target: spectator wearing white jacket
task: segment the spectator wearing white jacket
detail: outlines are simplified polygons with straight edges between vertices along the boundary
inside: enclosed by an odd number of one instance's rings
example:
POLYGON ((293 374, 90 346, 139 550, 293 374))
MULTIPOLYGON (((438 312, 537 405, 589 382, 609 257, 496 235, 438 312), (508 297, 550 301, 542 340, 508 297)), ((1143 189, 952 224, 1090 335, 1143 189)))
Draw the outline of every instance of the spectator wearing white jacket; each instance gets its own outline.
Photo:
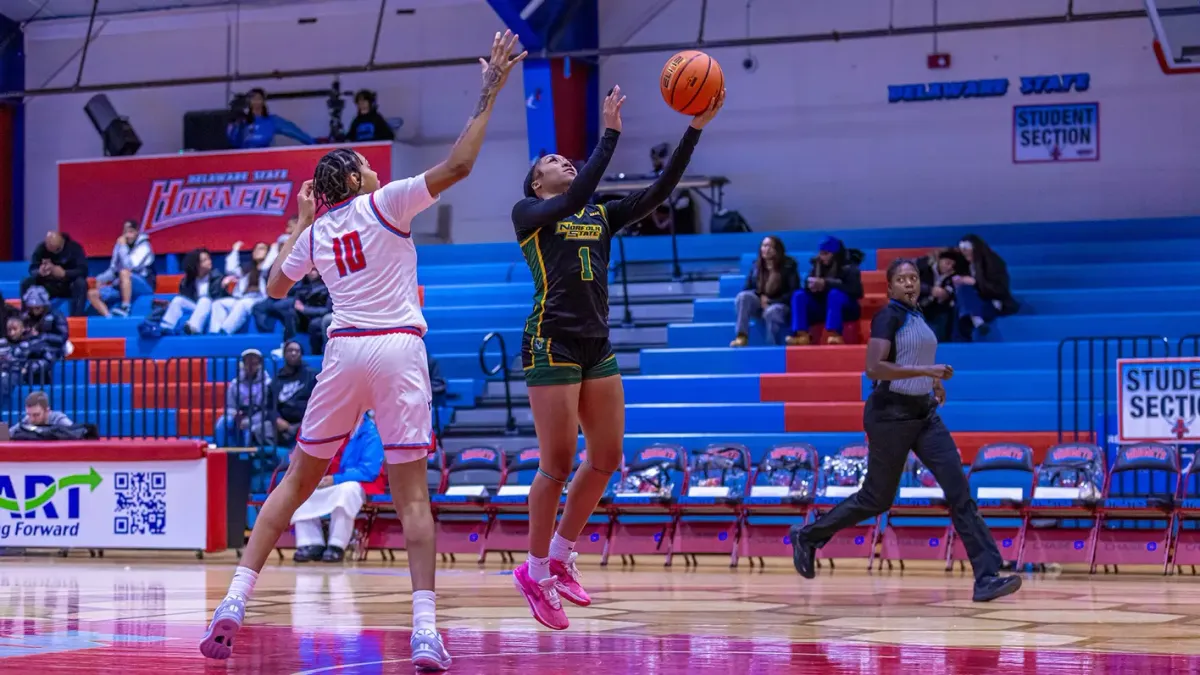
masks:
POLYGON ((209 326, 209 333, 235 334, 245 325, 250 316, 251 310, 256 303, 266 298, 266 283, 270 267, 267 261, 269 250, 266 243, 260 242, 254 246, 249 264, 243 266, 240 262, 240 253, 243 243, 239 241, 234 244, 232 251, 227 257, 225 266, 226 274, 238 280, 230 296, 220 298, 214 301, 209 326))
POLYGON ((106 317, 113 315, 125 317, 129 315, 132 302, 139 297, 155 293, 156 275, 154 268, 155 256, 147 235, 140 233, 137 222, 130 220, 124 223, 122 233, 114 246, 109 268, 96 277, 96 288, 89 290, 87 296, 90 303, 100 316, 106 317), (110 310, 114 304, 118 306, 110 310))

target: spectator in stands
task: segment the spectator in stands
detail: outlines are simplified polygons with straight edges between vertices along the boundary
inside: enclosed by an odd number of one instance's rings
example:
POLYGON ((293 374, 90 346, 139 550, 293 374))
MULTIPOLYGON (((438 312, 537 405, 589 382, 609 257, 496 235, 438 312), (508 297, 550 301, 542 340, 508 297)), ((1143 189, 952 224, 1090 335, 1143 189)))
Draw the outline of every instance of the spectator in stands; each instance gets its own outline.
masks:
POLYGON ((826 344, 843 344, 843 326, 846 321, 857 321, 860 317, 859 302, 864 295, 859 266, 864 257, 862 251, 846 248, 841 240, 831 236, 820 243, 818 255, 811 260, 812 267, 800 290, 792 296, 792 335, 787 340, 787 345, 807 345, 812 342, 809 327, 824 322, 826 344))
POLYGON ((191 315, 182 328, 186 334, 203 333, 206 326, 215 300, 227 296, 226 282, 232 283, 234 279, 225 279, 221 272, 213 268, 211 253, 206 249, 201 248, 190 251, 183 260, 184 276, 179 285, 179 292, 170 302, 160 323, 164 331, 173 331, 187 311, 191 311, 191 315))
POLYGON ((39 358, 47 362, 44 369, 48 375, 50 363, 65 358, 69 334, 68 324, 66 318, 50 306, 50 298, 44 287, 32 286, 23 295, 23 311, 21 317, 27 339, 36 345, 32 351, 37 353, 39 358))
POLYGON ((741 347, 748 344, 750 320, 754 318, 762 319, 765 324, 768 344, 777 344, 785 338, 789 317, 789 302, 800 286, 797 263, 792 257, 787 256, 783 242, 776 236, 767 236, 761 241, 759 254, 746 278, 745 288, 737 296, 735 301, 737 334, 730 347, 741 347))
POLYGON ((115 243, 108 269, 96 277, 96 288, 88 290, 88 301, 101 317, 110 317, 110 306, 118 305, 111 313, 122 317, 129 316, 132 302, 137 298, 155 293, 156 275, 154 268, 155 256, 147 235, 141 234, 135 221, 129 220, 124 222, 122 234, 115 243))
POLYGON ((921 281, 921 292, 918 302, 928 324, 941 343, 951 341, 955 332, 954 327, 957 321, 954 278, 969 274, 969 265, 957 248, 951 248, 932 252, 927 258, 916 261, 921 281))
POLYGON ((9 402, 12 389, 22 381, 22 374, 23 346, 25 330, 19 315, 11 314, 5 319, 3 340, 0 340, 0 402, 9 402))
POLYGON ((364 89, 357 92, 355 99, 357 113, 350 125, 347 136, 347 140, 353 142, 384 141, 394 141, 395 135, 388 121, 378 112, 377 97, 374 91, 364 89))
MULTIPOLYGON (((258 331, 264 333, 273 333, 277 321, 281 321, 284 327, 283 336, 285 342, 295 337, 298 328, 307 330, 313 317, 319 318, 331 312, 331 301, 327 288, 315 268, 294 285, 286 298, 262 300, 254 306, 252 311, 258 331)), ((313 354, 322 353, 314 348, 313 354)))
POLYGON ((958 319, 957 327, 960 340, 967 341, 986 336, 989 331, 989 323, 998 317, 1015 313, 1019 308, 1010 290, 1010 281, 1006 263, 984 240, 976 235, 967 235, 959 243, 959 250, 969 264, 969 276, 958 275, 954 279, 958 319))
POLYGON ((266 92, 260 88, 253 88, 245 98, 245 107, 240 107, 241 100, 235 98, 234 121, 227 126, 227 134, 231 147, 245 149, 270 147, 276 135, 284 135, 306 145, 315 144, 315 140, 290 121, 277 115, 270 114, 266 102, 266 92))
POLYGON ((213 301, 209 332, 215 334, 222 333, 229 335, 236 333, 245 325, 251 314, 253 307, 259 302, 266 299, 266 283, 269 271, 265 264, 269 249, 265 242, 258 242, 252 251, 250 262, 245 265, 240 264, 240 252, 243 242, 237 241, 226 261, 226 279, 233 278, 237 280, 231 294, 213 301))
POLYGON ((36 285, 45 288, 51 298, 70 298, 70 315, 75 316, 83 316, 86 310, 88 290, 87 283, 87 259, 83 247, 68 236, 57 231, 52 231, 47 234, 43 243, 38 245, 31 256, 29 270, 30 276, 22 281, 20 289, 22 295, 32 286, 36 285))
POLYGON ((267 445, 290 446, 294 444, 309 400, 316 383, 316 373, 304 363, 302 347, 299 342, 293 340, 286 343, 283 349, 284 366, 278 370, 269 387, 270 418, 273 425, 264 430, 267 435, 267 445))
POLYGON ((292 517, 297 547, 294 557, 295 562, 300 563, 318 560, 331 563, 341 562, 353 533, 355 519, 369 495, 383 495, 386 491, 383 467, 384 449, 374 422, 372 411, 367 411, 356 432, 344 448, 333 472, 321 479, 317 490, 303 503, 292 517), (329 533, 327 541, 322 532, 321 518, 329 516, 329 533))
POLYGON ((9 430, 10 436, 17 435, 19 427, 40 427, 73 426, 74 422, 65 414, 51 409, 49 399, 45 392, 38 390, 30 393, 25 400, 25 413, 18 424, 13 425, 9 430))
POLYGON ((291 216, 287 221, 284 233, 280 235, 274 243, 270 245, 266 258, 262 264, 262 269, 268 273, 276 259, 283 245, 294 231, 299 224, 299 220, 297 216, 291 216))
POLYGON ((222 418, 218 420, 214 434, 214 440, 218 446, 235 445, 243 448, 253 442, 264 446, 273 424, 267 419, 269 404, 268 399, 271 380, 263 368, 263 355, 259 350, 251 348, 242 352, 238 376, 226 386, 226 409, 222 418))

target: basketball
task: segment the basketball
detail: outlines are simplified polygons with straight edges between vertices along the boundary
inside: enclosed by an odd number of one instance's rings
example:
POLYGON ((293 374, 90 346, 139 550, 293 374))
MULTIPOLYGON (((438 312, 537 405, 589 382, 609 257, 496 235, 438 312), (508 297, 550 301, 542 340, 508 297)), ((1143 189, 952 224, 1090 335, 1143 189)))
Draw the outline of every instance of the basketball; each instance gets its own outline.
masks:
POLYGON ((664 100, 673 110, 692 117, 705 111, 714 97, 718 95, 724 86, 723 70, 715 59, 701 51, 687 50, 672 56, 663 67, 660 80, 660 89, 664 100))

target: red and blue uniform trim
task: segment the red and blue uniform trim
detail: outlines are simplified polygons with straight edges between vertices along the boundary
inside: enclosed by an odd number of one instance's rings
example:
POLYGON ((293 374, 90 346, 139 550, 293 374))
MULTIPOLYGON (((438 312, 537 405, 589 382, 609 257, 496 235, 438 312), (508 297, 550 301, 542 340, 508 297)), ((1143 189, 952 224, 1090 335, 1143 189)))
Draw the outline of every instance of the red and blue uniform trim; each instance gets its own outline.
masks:
POLYGON ((403 232, 385 218, 377 206, 373 192, 369 197, 369 204, 373 212, 382 225, 389 231, 401 237, 406 239, 411 237, 411 232, 403 232))
POLYGON ((409 334, 418 337, 423 337, 423 333, 419 328, 411 326, 400 326, 402 327, 382 328, 355 328, 351 327, 335 329, 329 335, 330 338, 339 337, 364 337, 397 334, 409 334))
POLYGON ((343 434, 323 439, 311 439, 304 437, 303 432, 298 436, 297 440, 301 443, 309 445, 321 445, 338 441, 345 441, 350 435, 350 431, 343 434))

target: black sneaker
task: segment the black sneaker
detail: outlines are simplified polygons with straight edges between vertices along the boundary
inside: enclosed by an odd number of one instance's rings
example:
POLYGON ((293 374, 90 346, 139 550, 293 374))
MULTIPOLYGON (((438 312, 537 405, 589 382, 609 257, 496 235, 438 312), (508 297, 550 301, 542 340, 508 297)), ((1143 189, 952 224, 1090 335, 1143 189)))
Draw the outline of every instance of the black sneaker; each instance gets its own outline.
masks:
POLYGON ((339 563, 344 560, 345 550, 341 547, 330 546, 325 549, 322 557, 322 561, 328 563, 339 563))
POLYGON ((111 310, 111 314, 114 316, 124 318, 129 316, 132 308, 128 305, 123 304, 111 310))
POLYGON ((816 548, 804 537, 802 525, 795 525, 790 528, 789 534, 793 550, 793 561, 796 571, 805 578, 810 579, 815 578, 815 562, 816 548))
POLYGON ((321 560, 326 550, 325 546, 307 546, 297 548, 293 557, 294 562, 299 563, 304 563, 321 560))
POLYGON ((1022 577, 1014 575, 1006 576, 993 575, 976 580, 974 587, 973 602, 988 602, 1014 593, 1022 587, 1022 577))

